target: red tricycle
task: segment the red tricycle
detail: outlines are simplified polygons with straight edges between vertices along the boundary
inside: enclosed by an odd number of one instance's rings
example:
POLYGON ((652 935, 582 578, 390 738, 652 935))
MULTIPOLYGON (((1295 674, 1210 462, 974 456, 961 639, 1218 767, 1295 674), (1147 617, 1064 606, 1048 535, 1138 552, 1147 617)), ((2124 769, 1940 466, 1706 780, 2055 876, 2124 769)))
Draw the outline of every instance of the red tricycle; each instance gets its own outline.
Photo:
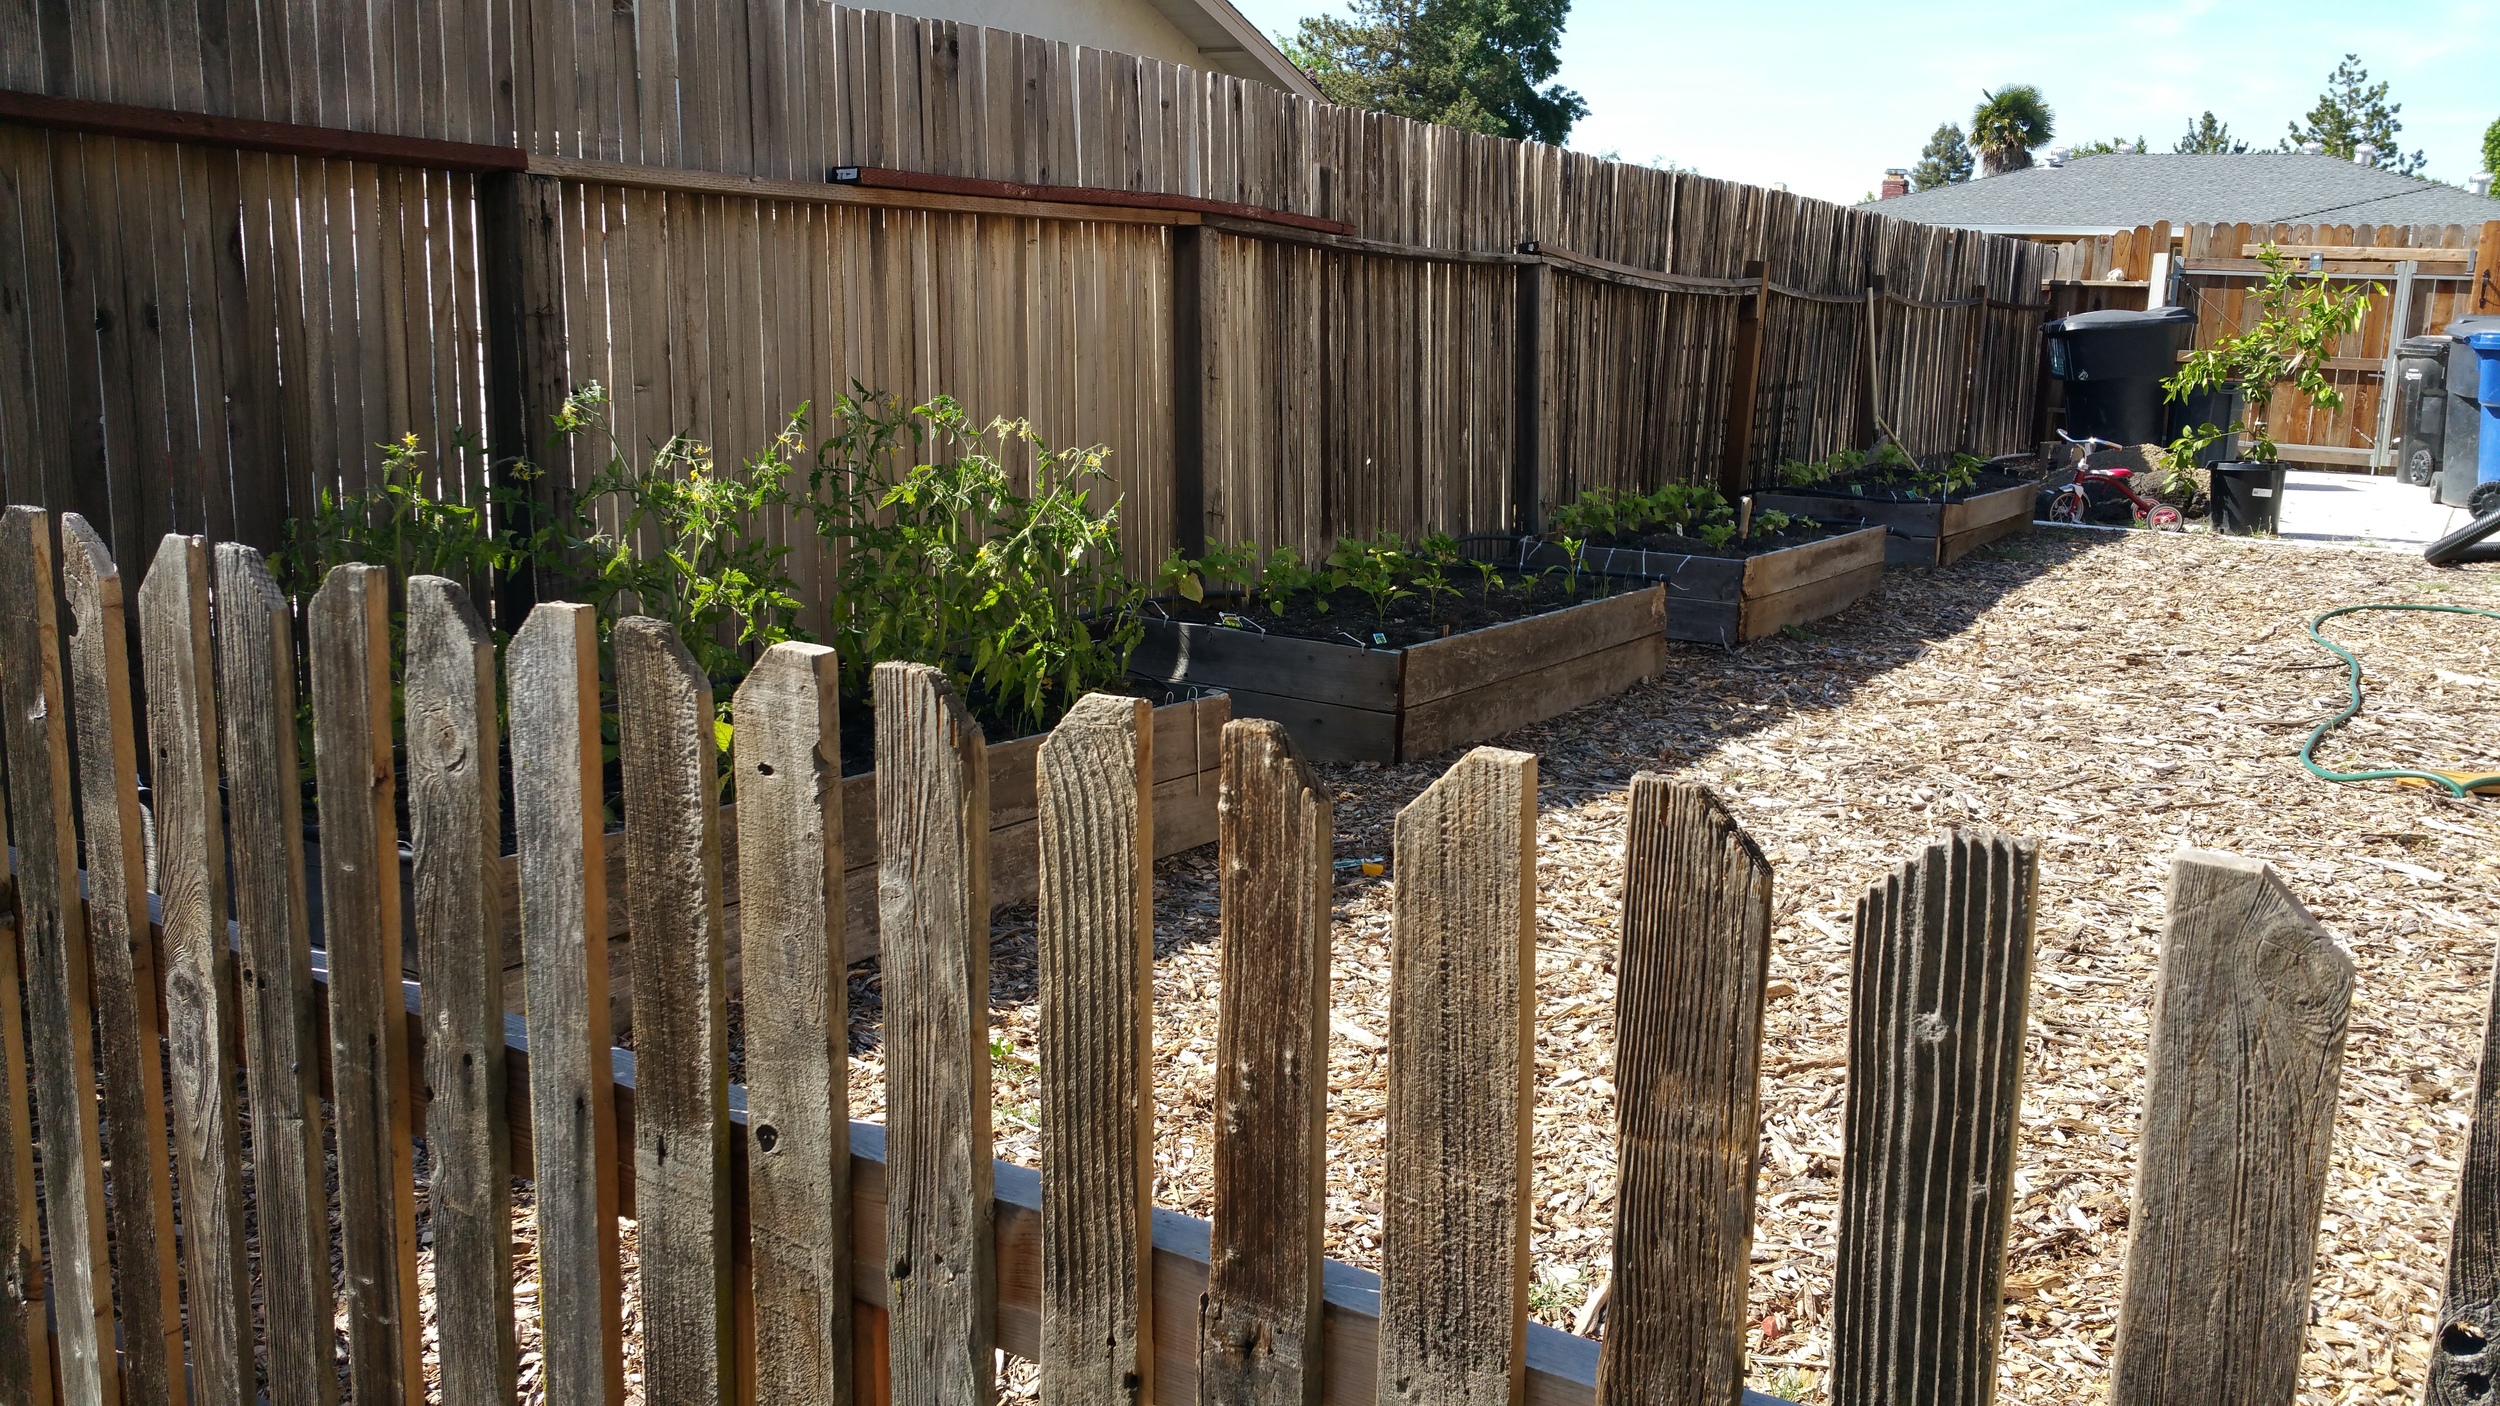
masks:
POLYGON ((2094 437, 2075 438, 2059 430, 2059 438, 2084 450, 2075 481, 2056 490, 2046 510, 2047 521, 2072 524, 2139 525, 2162 530, 2184 530, 2184 517, 2177 508, 2139 493, 2134 484, 2135 470, 2124 466, 2092 467, 2088 459, 2098 448, 2120 449, 2116 443, 2094 437))

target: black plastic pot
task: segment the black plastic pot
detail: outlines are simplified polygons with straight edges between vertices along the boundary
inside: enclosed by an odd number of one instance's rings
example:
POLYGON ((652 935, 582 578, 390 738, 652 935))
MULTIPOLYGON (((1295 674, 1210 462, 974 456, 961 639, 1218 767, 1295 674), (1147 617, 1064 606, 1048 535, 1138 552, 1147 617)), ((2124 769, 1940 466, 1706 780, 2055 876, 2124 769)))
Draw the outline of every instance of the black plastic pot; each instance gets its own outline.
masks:
POLYGON ((2211 521, 2214 532, 2229 535, 2271 534, 2278 530, 2279 512, 2285 481, 2285 470, 2280 463, 2233 462, 2217 464, 2211 467, 2211 521))

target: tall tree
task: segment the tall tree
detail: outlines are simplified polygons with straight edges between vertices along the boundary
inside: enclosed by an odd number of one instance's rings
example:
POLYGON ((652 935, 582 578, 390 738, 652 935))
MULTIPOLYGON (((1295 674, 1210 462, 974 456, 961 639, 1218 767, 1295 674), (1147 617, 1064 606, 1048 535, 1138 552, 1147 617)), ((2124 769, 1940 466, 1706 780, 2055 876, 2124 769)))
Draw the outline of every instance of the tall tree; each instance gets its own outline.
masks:
POLYGON ((1947 122, 1937 128, 1920 155, 1920 159, 1910 172, 1910 187, 1913 192, 1969 181, 1973 167, 1973 159, 1960 125, 1947 122))
POLYGON ((1558 48, 1571 0, 1350 0, 1348 14, 1307 17, 1282 47, 1332 101, 1491 134, 1561 144, 1588 108, 1578 93, 1549 81, 1560 68, 1558 48))
POLYGON ((2496 119, 2486 130, 2482 138, 2481 149, 2482 165, 2477 169, 2486 173, 2500 171, 2500 119, 2496 119))
POLYGON ((2174 146, 2173 152, 2184 154, 2245 154, 2251 149, 2248 143, 2233 137, 2227 125, 2219 121, 2211 110, 2207 110, 2196 120, 2190 123, 2185 134, 2174 146))
POLYGON ((2332 75, 2318 102, 2302 122, 2292 123, 2280 149, 2293 152, 2306 142, 2319 142, 2327 155, 2350 160, 2360 143, 2367 142, 2376 147, 2378 166, 2407 175, 2418 174, 2427 161, 2421 150, 2405 155, 2399 146, 2401 104, 2388 103, 2389 84, 2383 80, 2372 85, 2356 54, 2347 53, 2332 75))
POLYGON ((2054 133, 2054 116, 2037 86, 2029 84, 2012 84, 1992 92, 1983 91, 1983 101, 1974 111, 1969 139, 1987 176, 2031 167, 2033 150, 2045 144, 2054 133))

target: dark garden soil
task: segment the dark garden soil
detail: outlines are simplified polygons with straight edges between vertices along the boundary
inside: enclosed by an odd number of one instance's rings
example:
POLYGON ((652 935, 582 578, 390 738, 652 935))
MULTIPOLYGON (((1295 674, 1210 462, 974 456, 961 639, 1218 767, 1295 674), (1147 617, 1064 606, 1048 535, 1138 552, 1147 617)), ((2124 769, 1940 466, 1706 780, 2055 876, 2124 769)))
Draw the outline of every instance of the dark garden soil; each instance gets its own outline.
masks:
POLYGON ((1998 467, 1982 473, 1972 486, 1940 497, 1918 491, 1914 485, 1915 475, 1904 470, 1854 476, 1846 480, 1812 486, 1786 487, 1776 490, 1785 494, 1832 499, 1836 501, 1929 502, 1958 502, 2004 489, 2029 486, 2036 481, 2034 476, 2006 472, 1998 467))
POLYGON ((1591 538, 1586 545, 1595 548, 1726 559, 1743 559, 1800 546, 1830 537, 1836 529, 1808 520, 1792 522, 1791 526, 1776 533, 1758 533, 1745 541, 1716 546, 1700 539, 1671 533, 1653 533, 1619 537, 1608 535, 1591 538))
POLYGON ((1377 609, 1369 596, 1348 586, 1325 596, 1305 590, 1274 601, 1264 595, 1253 600, 1211 597, 1201 604, 1172 598, 1149 607, 1178 622, 1213 625, 1232 624, 1270 634, 1370 648, 1405 648, 1460 633, 1543 614, 1620 593, 1626 585, 1583 572, 1576 583, 1559 567, 1539 574, 1502 571, 1490 585, 1476 570, 1462 566, 1452 570, 1452 592, 1432 594, 1416 590, 1377 609))

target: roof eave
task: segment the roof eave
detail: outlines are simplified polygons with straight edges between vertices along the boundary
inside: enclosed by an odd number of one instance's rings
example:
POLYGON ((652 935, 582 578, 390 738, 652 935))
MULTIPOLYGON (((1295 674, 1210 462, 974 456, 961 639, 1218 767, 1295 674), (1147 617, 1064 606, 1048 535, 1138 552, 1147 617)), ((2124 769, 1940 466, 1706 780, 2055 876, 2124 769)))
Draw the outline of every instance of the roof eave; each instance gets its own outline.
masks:
POLYGON ((1226 0, 1147 0, 1197 46, 1211 68, 1241 77, 1258 79, 1312 101, 1326 101, 1314 82, 1286 57, 1280 48, 1226 0))

